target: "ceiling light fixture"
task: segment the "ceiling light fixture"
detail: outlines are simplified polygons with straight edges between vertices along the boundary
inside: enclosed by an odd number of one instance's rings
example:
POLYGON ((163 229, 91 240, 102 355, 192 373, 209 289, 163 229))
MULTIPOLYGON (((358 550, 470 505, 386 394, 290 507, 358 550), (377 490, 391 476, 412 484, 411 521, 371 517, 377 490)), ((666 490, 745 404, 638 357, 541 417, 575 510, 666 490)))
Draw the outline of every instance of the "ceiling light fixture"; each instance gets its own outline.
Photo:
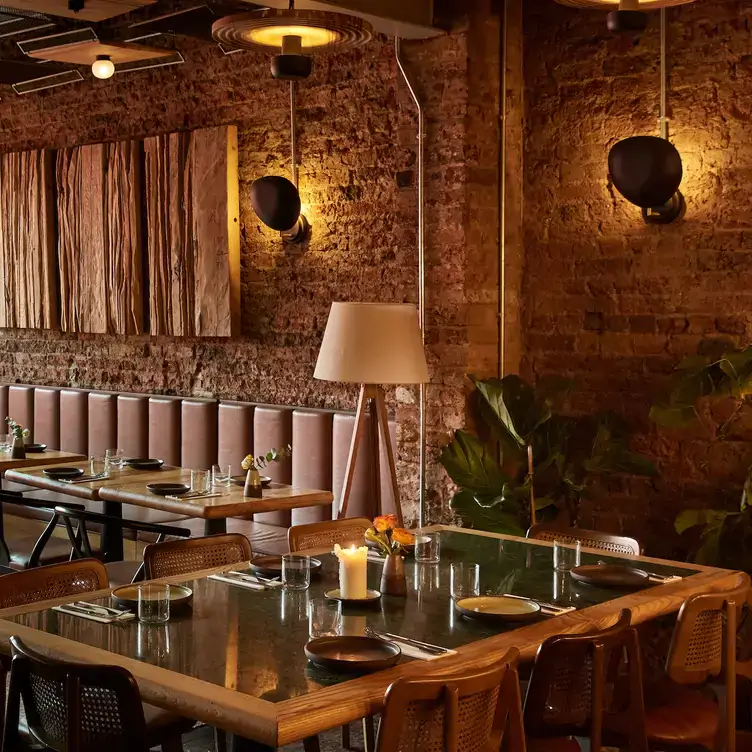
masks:
POLYGON ((112 77, 115 71, 115 67, 109 55, 97 55, 96 59, 91 66, 92 74, 99 79, 108 79, 112 77))

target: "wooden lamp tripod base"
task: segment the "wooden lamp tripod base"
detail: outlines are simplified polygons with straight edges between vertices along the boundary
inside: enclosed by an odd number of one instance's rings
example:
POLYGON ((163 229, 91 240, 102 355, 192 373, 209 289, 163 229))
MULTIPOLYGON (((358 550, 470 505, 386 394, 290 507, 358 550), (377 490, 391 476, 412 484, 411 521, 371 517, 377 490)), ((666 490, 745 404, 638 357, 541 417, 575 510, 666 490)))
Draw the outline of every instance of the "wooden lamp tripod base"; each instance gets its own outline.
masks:
POLYGON ((397 483, 395 463, 390 436, 384 391, 380 386, 371 384, 362 384, 358 401, 355 425, 347 463, 339 519, 346 517, 354 476, 359 446, 365 431, 366 409, 370 414, 370 426, 372 438, 373 460, 373 484, 376 502, 376 515, 383 514, 380 462, 380 440, 383 435, 389 469, 389 475, 392 487, 399 526, 403 526, 403 519, 397 483))

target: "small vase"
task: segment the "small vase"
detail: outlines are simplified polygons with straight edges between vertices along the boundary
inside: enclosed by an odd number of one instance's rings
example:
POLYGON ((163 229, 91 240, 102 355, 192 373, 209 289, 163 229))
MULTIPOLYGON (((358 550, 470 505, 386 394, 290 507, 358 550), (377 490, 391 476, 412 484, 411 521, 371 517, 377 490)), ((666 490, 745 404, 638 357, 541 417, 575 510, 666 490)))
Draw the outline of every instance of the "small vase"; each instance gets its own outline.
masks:
POLYGON ((23 437, 14 437, 12 446, 11 455, 11 459, 26 459, 26 454, 24 441, 23 437))
POLYGON ((251 498, 262 498, 262 489, 260 473, 257 469, 252 468, 247 471, 246 481, 244 488, 244 497, 251 498))
POLYGON ((403 557, 399 554, 392 554, 386 556, 383 567, 380 588, 382 593, 397 596, 407 596, 407 585, 403 557))

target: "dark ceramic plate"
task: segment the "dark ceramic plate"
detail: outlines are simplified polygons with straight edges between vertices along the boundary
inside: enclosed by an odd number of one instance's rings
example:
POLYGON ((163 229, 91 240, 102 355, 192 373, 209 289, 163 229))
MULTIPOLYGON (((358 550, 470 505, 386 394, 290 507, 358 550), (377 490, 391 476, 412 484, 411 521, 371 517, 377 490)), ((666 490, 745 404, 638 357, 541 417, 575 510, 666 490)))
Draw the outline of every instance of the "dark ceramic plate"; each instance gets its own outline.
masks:
POLYGON ((145 487, 151 492, 160 496, 175 495, 181 495, 190 491, 190 486, 174 483, 150 483, 145 487))
MULTIPOLYGON (((118 607, 138 610, 138 585, 134 584, 120 587, 112 591, 112 596, 113 600, 118 607)), ((191 604, 193 597, 193 593, 191 589, 182 585, 170 585, 170 606, 171 610, 185 607, 191 604)))
MULTIPOLYGON (((237 476, 232 476, 232 482, 236 485, 243 487, 245 487, 246 475, 239 475, 237 476)), ((272 482, 272 478, 265 476, 260 476, 261 483, 262 487, 268 487, 272 482)))
POLYGON ((528 599, 502 596, 481 596, 465 598, 455 601, 455 607, 464 617, 491 622, 515 622, 532 620, 540 614, 541 608, 537 602, 528 599))
MULTIPOLYGON (((253 558, 250 562, 250 569, 257 574, 270 577, 280 577, 282 570, 282 557, 277 555, 260 555, 253 558)), ((312 575, 316 573, 321 567, 322 563, 319 559, 311 558, 310 561, 312 575)))
POLYGON ((145 470, 154 470, 159 469, 163 466, 164 461, 160 459, 140 458, 131 458, 125 460, 124 464, 134 469, 145 470))
POLYGON ((381 593, 380 591, 368 589, 366 592, 366 597, 362 599, 347 599, 342 596, 339 587, 325 592, 325 597, 329 599, 341 602, 343 605, 364 606, 372 605, 378 602, 381 597, 381 593))
POLYGON ((71 479, 80 477, 84 474, 84 470, 80 468, 70 467, 55 467, 53 468, 48 468, 43 470, 44 474, 53 479, 71 479))
POLYGON ((571 576, 576 582, 608 588, 638 588, 646 586, 649 581, 649 574, 642 570, 623 565, 613 564, 596 564, 576 567, 571 570, 571 576))
POLYGON ((314 639, 307 643, 304 648, 306 656, 313 664, 323 669, 351 673, 362 673, 381 670, 394 666, 400 660, 401 650, 397 644, 379 639, 363 636, 331 636, 314 639))
POLYGON ((47 444, 38 443, 33 444, 25 445, 25 451, 28 453, 41 453, 45 452, 47 448, 47 444))

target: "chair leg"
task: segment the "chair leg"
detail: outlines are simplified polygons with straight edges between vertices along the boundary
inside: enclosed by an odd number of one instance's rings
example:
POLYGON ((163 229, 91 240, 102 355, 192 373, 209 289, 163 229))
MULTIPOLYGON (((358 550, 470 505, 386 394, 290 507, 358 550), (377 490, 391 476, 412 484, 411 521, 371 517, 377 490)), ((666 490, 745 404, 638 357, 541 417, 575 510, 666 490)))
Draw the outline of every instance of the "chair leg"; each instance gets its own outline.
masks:
POLYGON ((365 752, 375 752, 375 728, 373 716, 369 716, 362 719, 363 726, 364 748, 365 752))
POLYGON ((305 738, 303 742, 304 748, 304 752, 320 752, 320 745, 318 736, 314 736, 305 738))
POLYGON ((215 748, 216 752, 227 752, 228 748, 227 741, 227 736, 226 732, 221 729, 214 728, 214 732, 215 748))
POLYGON ((349 724, 344 724, 341 728, 341 742, 343 750, 351 750, 350 729, 349 724))

